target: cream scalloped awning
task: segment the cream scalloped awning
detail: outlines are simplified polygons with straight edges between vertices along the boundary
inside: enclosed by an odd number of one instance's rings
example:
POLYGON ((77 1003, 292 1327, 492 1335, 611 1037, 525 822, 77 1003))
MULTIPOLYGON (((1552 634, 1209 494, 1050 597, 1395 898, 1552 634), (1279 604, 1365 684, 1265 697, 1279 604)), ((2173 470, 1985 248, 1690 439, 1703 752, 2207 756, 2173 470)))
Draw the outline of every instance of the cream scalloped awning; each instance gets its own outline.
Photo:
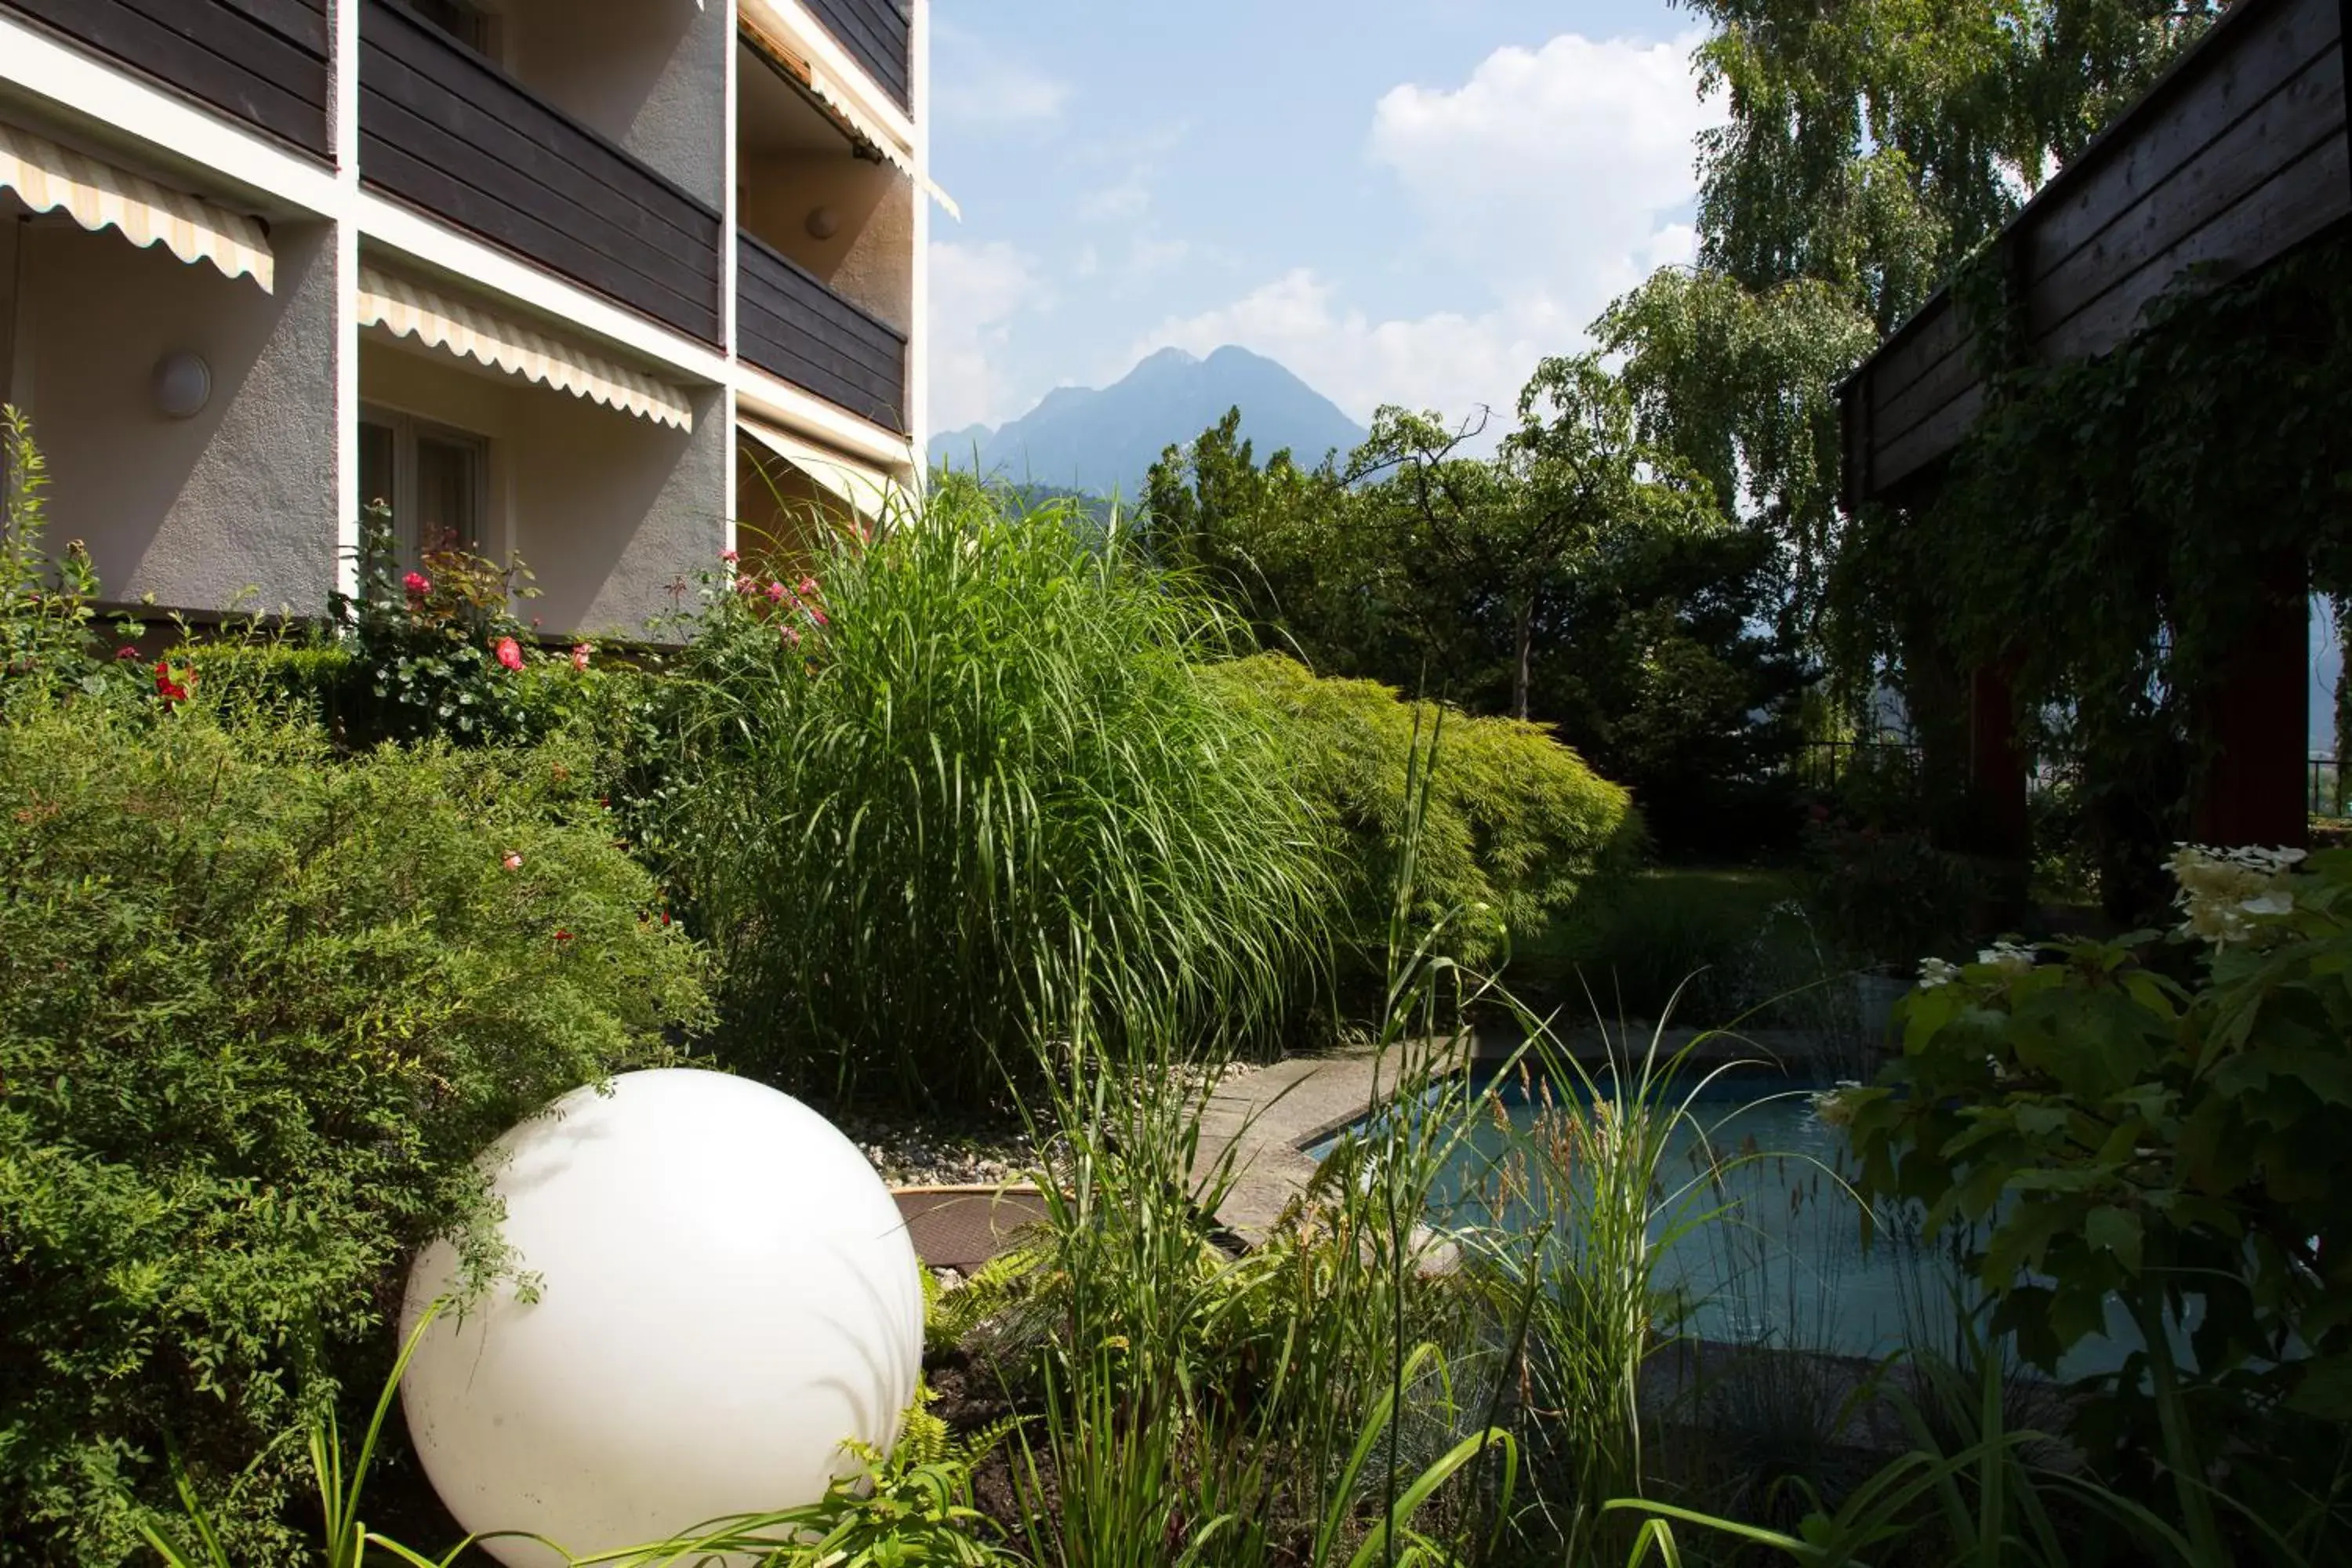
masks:
POLYGON ((111 226, 140 247, 162 244, 183 263, 208 262, 230 279, 249 275, 267 293, 274 291, 274 257, 260 220, 231 212, 190 194, 168 189, 145 177, 60 146, 13 125, 0 124, 0 185, 11 188, 36 212, 61 209, 92 233, 111 226))
POLYGON ((885 521, 893 510, 906 506, 904 492, 898 481, 883 471, 844 457, 766 423, 739 416, 738 430, 782 458, 862 518, 874 523, 885 521))
POLYGON ((798 81, 852 137, 871 149, 929 195, 960 223, 961 208, 858 105, 855 97, 823 68, 793 47, 772 7, 762 0, 743 0, 739 23, 757 49, 798 81))
POLYGON ((555 389, 683 430, 691 430, 694 417, 686 393, 572 343, 562 342, 474 305, 362 263, 358 289, 358 321, 362 326, 374 325, 555 389))

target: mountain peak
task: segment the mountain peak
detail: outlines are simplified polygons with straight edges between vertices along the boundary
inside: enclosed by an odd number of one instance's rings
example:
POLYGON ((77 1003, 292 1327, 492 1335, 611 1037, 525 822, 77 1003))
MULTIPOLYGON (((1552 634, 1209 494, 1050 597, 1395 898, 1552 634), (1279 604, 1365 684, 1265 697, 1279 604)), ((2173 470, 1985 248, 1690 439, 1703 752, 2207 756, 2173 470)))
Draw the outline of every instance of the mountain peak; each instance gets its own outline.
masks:
MULTIPOLYGON (((1303 466, 1318 462, 1328 451, 1352 449, 1367 433, 1332 403, 1276 362, 1230 343, 1202 360, 1178 347, 1162 348, 1143 359, 1119 381, 1106 388, 1056 387, 1026 415, 1002 426, 979 445, 979 468, 983 474, 1133 499, 1141 494, 1149 468, 1167 447, 1188 445, 1235 406, 1242 411, 1242 434, 1263 455, 1287 448, 1303 466)), ((932 463, 969 468, 974 447, 965 431, 960 442, 933 437, 928 454, 932 463)))

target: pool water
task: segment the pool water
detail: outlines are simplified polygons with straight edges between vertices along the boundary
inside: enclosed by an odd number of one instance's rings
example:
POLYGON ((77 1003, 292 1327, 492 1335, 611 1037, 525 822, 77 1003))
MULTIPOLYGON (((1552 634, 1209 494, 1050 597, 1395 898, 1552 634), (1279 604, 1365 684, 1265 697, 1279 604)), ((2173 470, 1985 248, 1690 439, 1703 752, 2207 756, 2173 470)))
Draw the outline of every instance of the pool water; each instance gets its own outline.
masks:
MULTIPOLYGON (((1958 1300, 1977 1299, 1947 1244, 1925 1242, 1891 1215, 1866 1236, 1862 1207, 1837 1177, 1852 1175, 1854 1162, 1844 1134, 1815 1115, 1811 1081, 1751 1072, 1718 1079, 1691 1103, 1692 1120, 1675 1128, 1653 1197, 1656 1287, 1679 1295, 1682 1332, 1710 1340, 1874 1357, 1914 1345, 1948 1346, 1954 1342, 1958 1300)), ((1498 1201, 1503 1166, 1547 1106, 1561 1103, 1561 1090, 1515 1079, 1488 1086, 1512 1129, 1505 1133, 1483 1102, 1431 1195, 1430 1218, 1441 1229, 1492 1225, 1521 1233, 1545 1222, 1526 1198, 1498 1201)), ((2084 1342, 2060 1366, 2061 1376, 2079 1376, 2116 1367, 2136 1338, 2118 1303, 2111 1303, 2108 1339, 2084 1342)), ((1321 1158, 1344 1132, 1307 1152, 1321 1158)))

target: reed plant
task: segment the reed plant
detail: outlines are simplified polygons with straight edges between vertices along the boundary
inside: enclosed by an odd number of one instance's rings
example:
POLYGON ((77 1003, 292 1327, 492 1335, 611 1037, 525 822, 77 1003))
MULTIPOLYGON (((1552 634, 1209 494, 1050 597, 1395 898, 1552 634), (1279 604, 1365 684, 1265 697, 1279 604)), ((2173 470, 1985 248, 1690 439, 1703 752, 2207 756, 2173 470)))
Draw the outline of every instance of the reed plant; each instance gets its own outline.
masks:
POLYGON ((1228 1047, 1265 1035, 1323 966, 1337 887, 1330 842, 1253 717, 1214 699, 1201 667, 1227 654, 1236 635, 1209 601, 1138 560, 1117 521, 1107 532, 1061 505, 1027 510, 970 480, 946 479, 873 536, 820 535, 803 577, 718 594, 680 667, 682 701, 668 721, 673 760, 656 833, 692 914, 723 952, 729 1058, 787 1087, 939 1104, 996 1097, 1084 993, 1093 1030, 1117 1034, 1132 1016, 1166 1017, 1189 1046, 1228 1047))
POLYGON ((1463 1124, 1464 1079, 1444 1068, 1459 1036, 1431 1042, 1433 1015, 1451 975, 1433 932, 1397 943, 1376 1058, 1398 1100, 1424 1113, 1386 1118, 1349 1142, 1246 1253, 1229 1247, 1213 1217, 1234 1190, 1241 1128, 1212 1110, 1201 1079, 1172 1070, 1181 1031, 1166 1014, 1105 1036, 1085 1031, 1093 1006, 1076 1008, 1072 1044, 1049 1051, 1043 1089, 1024 1099, 1035 1144, 1056 1154, 1039 1173, 1050 1213, 1039 1288, 1053 1295, 1038 1416, 1021 1436, 1019 1478, 1032 1553, 1041 1563, 1077 1565, 1455 1561, 1514 1490, 1517 1442, 1494 1423, 1496 1365, 1476 1299, 1445 1271, 1444 1248, 1422 1220, 1463 1124))

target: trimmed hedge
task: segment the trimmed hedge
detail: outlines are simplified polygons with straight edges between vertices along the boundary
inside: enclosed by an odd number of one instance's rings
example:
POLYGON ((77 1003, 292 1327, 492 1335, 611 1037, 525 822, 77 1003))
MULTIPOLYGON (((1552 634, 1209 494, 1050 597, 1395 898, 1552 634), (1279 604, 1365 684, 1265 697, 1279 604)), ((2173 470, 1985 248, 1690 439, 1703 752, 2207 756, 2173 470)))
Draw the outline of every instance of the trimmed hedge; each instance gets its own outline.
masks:
POLYGON ((1595 870, 1632 862, 1643 845, 1643 826, 1627 791, 1596 774, 1545 726, 1502 718, 1471 716, 1412 701, 1377 681, 1318 678, 1286 655, 1269 654, 1208 668, 1207 678, 1231 700, 1263 716, 1277 732, 1296 781, 1316 801, 1327 822, 1341 834, 1352 934, 1370 945, 1385 939, 1405 824, 1407 772, 1417 727, 1423 746, 1437 735, 1437 757, 1416 865, 1417 918, 1430 926, 1445 921, 1450 952, 1464 962, 1481 963, 1498 952, 1507 933, 1531 933, 1564 909, 1595 870))

